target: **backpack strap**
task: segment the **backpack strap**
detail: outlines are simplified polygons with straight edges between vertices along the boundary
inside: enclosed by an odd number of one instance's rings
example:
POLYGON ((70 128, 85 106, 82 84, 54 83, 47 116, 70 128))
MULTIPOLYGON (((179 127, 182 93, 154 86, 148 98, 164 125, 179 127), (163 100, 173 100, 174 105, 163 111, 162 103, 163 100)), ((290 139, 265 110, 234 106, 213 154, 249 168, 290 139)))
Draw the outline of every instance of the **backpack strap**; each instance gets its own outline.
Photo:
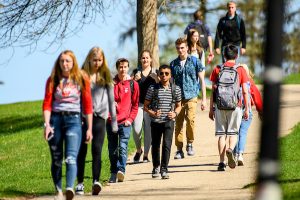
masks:
POLYGON ((170 83, 171 85, 172 100, 171 103, 171 110, 174 110, 175 104, 176 90, 176 85, 174 83, 170 83))
POLYGON ((236 15, 236 20, 239 31, 240 30, 241 18, 237 13, 236 15))
POLYGON ((155 108, 158 108, 159 98, 158 99, 159 89, 159 83, 156 83, 153 85, 154 87, 153 86, 154 90, 154 94, 153 92, 154 98, 153 97, 154 102, 153 100, 154 104, 153 102, 155 108))
POLYGON ((193 56, 191 56, 191 59, 195 67, 196 65, 197 67, 197 58, 193 56))
POLYGON ((130 83, 131 97, 131 101, 133 99, 134 89, 134 82, 131 78, 130 83))

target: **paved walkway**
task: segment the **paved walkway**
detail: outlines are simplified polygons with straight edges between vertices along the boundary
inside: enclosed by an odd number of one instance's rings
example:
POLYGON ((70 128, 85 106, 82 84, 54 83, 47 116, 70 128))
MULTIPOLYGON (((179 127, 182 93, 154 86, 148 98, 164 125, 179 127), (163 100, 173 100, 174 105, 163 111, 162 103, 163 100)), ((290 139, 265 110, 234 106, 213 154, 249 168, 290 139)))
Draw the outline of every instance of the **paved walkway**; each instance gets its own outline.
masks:
MULTIPOLYGON (((130 158, 125 179, 125 182, 113 184, 106 186, 97 198, 105 200, 124 199, 141 199, 145 200, 176 199, 183 199, 187 200, 194 199, 220 199, 224 200, 245 199, 250 199, 254 196, 254 191, 250 189, 241 189, 248 184, 254 182, 256 176, 257 162, 260 128, 260 123, 256 112, 251 126, 249 130, 246 152, 244 155, 245 165, 234 169, 227 168, 226 172, 218 172, 217 167, 219 160, 217 146, 217 140, 214 135, 214 122, 208 118, 208 111, 198 113, 196 120, 196 128, 197 132, 194 144, 194 148, 196 152, 195 156, 186 158, 181 160, 174 160, 173 158, 176 148, 173 144, 169 168, 170 174, 170 179, 166 180, 156 179, 151 178, 152 163, 148 163, 132 164, 132 155, 130 158)), ((300 86, 292 85, 288 86, 283 86, 280 134, 283 135, 289 133, 293 126, 300 121, 300 86)), ((95 197, 88 194, 82 197, 75 196, 75 199, 94 199, 95 197)), ((40 197, 39 199, 53 199, 53 197, 40 197)), ((199 104, 197 109, 200 111, 199 104)))

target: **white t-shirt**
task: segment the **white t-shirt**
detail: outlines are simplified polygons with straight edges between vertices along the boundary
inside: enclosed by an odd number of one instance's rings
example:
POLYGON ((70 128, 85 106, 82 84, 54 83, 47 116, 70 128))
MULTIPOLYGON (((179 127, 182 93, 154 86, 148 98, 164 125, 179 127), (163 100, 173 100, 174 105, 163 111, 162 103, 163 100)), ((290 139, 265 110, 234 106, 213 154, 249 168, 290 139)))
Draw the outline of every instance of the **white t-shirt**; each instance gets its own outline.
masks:
POLYGON ((184 67, 186 62, 186 58, 185 60, 181 60, 180 63, 181 67, 184 67))

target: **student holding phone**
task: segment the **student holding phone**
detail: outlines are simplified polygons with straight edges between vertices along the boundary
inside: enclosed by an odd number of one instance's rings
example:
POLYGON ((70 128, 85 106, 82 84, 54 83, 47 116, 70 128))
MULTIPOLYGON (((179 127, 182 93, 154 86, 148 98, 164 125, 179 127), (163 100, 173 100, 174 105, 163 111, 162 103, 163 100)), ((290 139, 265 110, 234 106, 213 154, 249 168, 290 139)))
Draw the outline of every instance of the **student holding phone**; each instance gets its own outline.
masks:
POLYGON ((82 111, 86 116, 87 129, 85 141, 90 142, 92 139, 92 102, 90 84, 89 80, 85 74, 78 68, 78 64, 74 52, 67 50, 61 53, 56 60, 50 76, 47 81, 46 86, 45 96, 43 104, 44 128, 44 136, 46 140, 48 140, 51 156, 51 173, 57 195, 55 199, 63 199, 62 184, 62 165, 64 160, 66 164, 66 200, 72 200, 74 196, 74 192, 73 188, 76 177, 77 169, 77 165, 76 161, 82 136, 81 113, 82 111))

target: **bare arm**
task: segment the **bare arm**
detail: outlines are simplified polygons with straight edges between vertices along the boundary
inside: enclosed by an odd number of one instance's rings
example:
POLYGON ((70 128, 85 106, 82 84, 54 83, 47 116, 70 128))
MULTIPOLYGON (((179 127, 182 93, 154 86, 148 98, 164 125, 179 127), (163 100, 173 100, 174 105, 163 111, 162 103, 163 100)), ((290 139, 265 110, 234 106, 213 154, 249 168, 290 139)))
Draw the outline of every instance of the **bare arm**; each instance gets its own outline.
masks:
POLYGON ((213 47, 212 36, 208 36, 209 50, 209 54, 213 54, 213 47))
POLYGON ((210 97, 210 107, 209 114, 209 118, 214 121, 215 115, 214 117, 214 112, 213 108, 214 110, 213 105, 213 96, 215 83, 213 81, 212 83, 212 93, 210 97))
POLYGON ((248 119, 249 115, 248 100, 248 92, 247 85, 248 84, 244 83, 242 85, 242 90, 245 109, 244 114, 244 119, 248 119))
POLYGON ((205 110, 206 106, 206 91, 205 76, 205 70, 202 71, 198 73, 198 74, 201 85, 202 100, 201 105, 201 110, 205 110))
POLYGON ((49 137, 50 132, 53 133, 54 133, 54 131, 52 127, 51 128, 50 123, 51 111, 47 110, 44 110, 43 113, 45 125, 44 123, 44 136, 45 140, 48 140, 48 135, 49 137))
POLYGON ((91 142, 93 137, 92 134, 92 124, 93 118, 92 114, 87 114, 86 117, 87 130, 86 133, 86 143, 90 143, 91 142))

